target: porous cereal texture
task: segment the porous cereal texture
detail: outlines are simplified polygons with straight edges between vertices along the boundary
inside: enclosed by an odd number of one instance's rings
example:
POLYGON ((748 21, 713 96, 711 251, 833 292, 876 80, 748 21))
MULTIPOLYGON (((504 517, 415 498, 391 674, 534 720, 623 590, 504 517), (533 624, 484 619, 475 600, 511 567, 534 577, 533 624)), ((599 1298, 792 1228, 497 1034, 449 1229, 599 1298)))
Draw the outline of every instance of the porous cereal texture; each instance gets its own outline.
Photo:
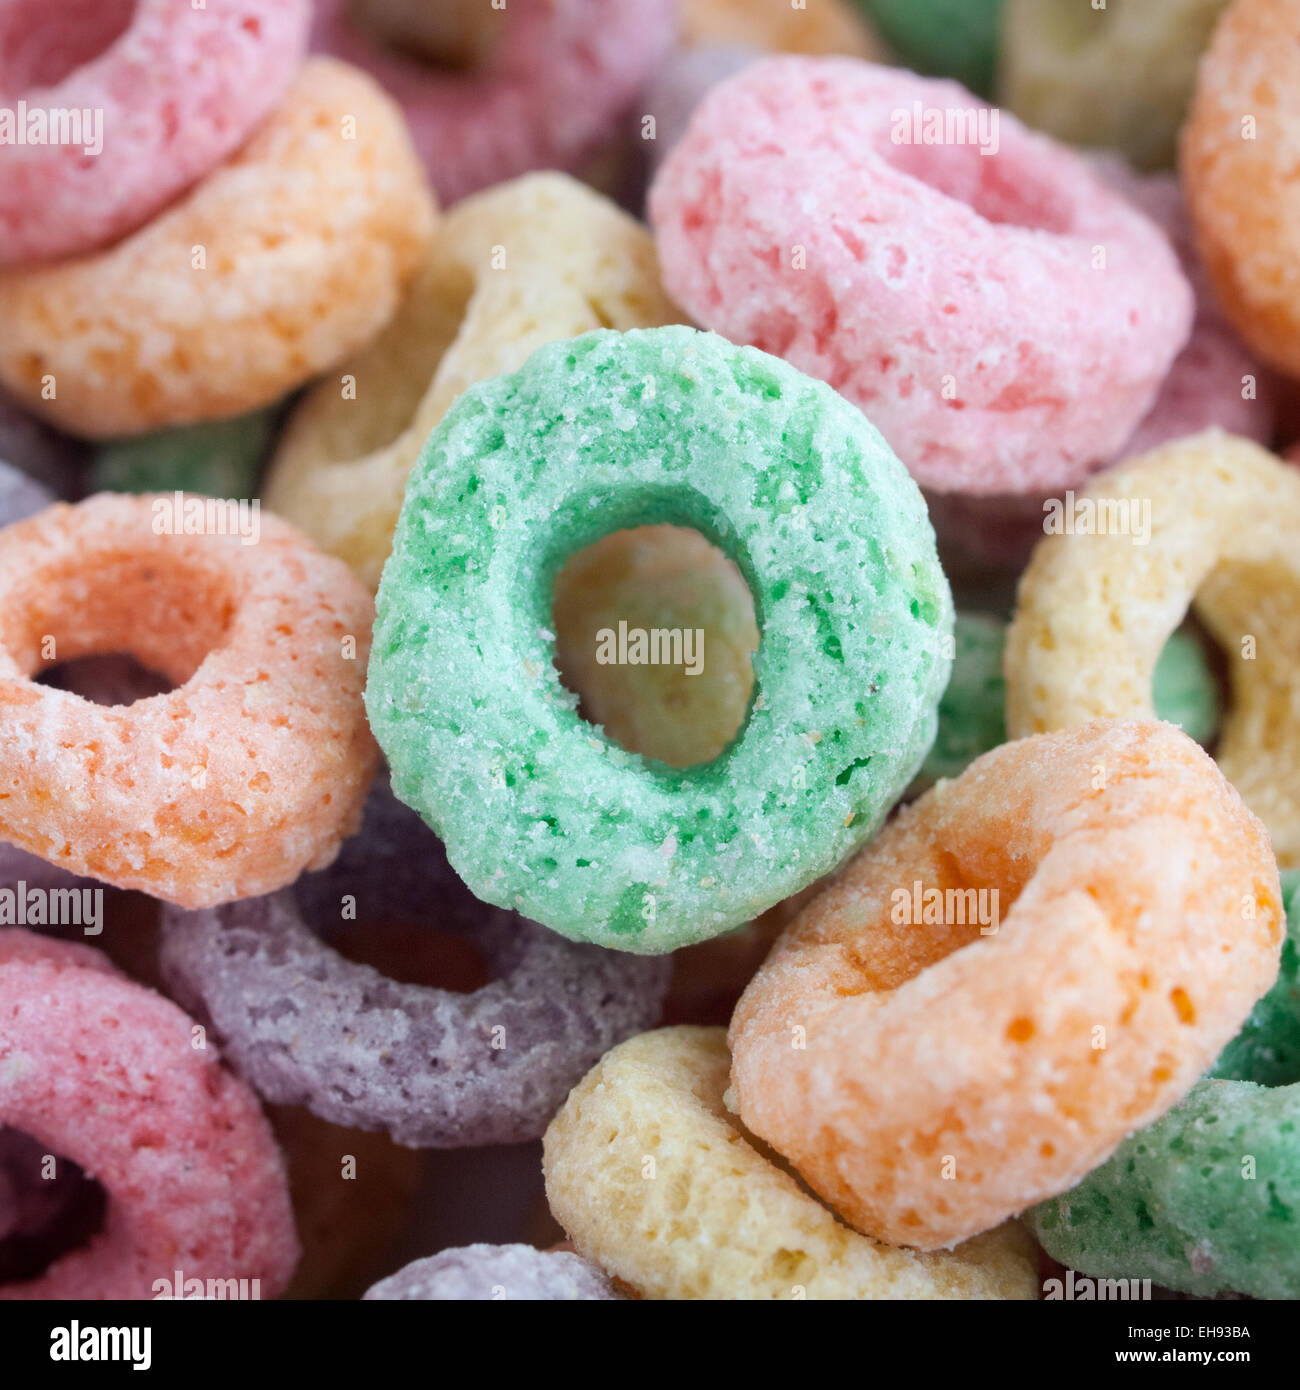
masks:
POLYGON ((1171 1109, 1218 1054, 1277 976, 1284 922, 1275 864, 1266 833, 1204 751, 1169 724, 1099 720, 1080 728, 1002 746, 906 808, 791 925, 743 996, 732 1019, 733 1083, 740 1117, 855 1227, 889 1243, 936 1250, 988 1228, 1079 1181, 1133 1131, 1171 1109))
POLYGON ((1034 1299, 1038 1289, 1032 1245, 1014 1223, 947 1251, 927 1254, 884 1246, 848 1227, 810 1194, 780 1161, 744 1129, 725 1101, 729 1060, 722 1028, 677 1027, 644 1034, 616 1048, 576 1086, 545 1135, 544 1160, 547 1194, 552 1210, 581 1253, 649 1299, 1034 1299))
POLYGON ((639 953, 659 953, 736 927, 827 872, 870 836, 916 771, 933 737, 952 607, 920 495, 879 435, 848 402, 774 358, 680 326, 623 333, 601 331, 540 348, 519 371, 465 391, 429 439, 411 480, 377 601, 379 614, 366 698, 372 727, 389 757, 394 788, 444 839, 451 862, 476 894, 576 938, 639 953), (627 752, 581 718, 555 667, 551 606, 555 576, 569 557, 616 530, 660 523, 692 527, 730 556, 751 588, 761 631, 749 720, 723 757, 677 771, 627 752))

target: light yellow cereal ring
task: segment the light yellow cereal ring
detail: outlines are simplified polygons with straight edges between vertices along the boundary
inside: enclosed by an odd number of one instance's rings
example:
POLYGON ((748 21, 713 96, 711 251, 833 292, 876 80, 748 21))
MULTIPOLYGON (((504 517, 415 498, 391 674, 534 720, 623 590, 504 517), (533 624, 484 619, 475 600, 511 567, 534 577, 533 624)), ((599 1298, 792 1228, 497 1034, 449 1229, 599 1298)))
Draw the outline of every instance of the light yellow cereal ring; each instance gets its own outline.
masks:
POLYGON ((724 1104, 730 1061, 722 1028, 676 1027, 640 1035, 615 1048, 576 1086, 544 1137, 545 1188, 553 1211, 580 1252, 651 1299, 1034 1299, 1038 1290, 1033 1246, 1021 1228, 1010 1223, 947 1251, 926 1254, 884 1246, 844 1225, 748 1134, 724 1104))
POLYGON ((292 416, 270 467, 264 500, 375 587, 388 554, 408 475, 428 435, 460 392, 480 380, 516 370, 540 344, 606 326, 620 330, 680 322, 680 313, 660 289, 654 245, 648 231, 608 201, 565 175, 548 172, 528 175, 461 201, 443 220, 430 255, 410 294, 385 332, 370 348, 312 391, 292 416))
POLYGON ((1112 0, 1102 9, 1083 0, 1005 0, 999 80, 1001 102, 1026 123, 1071 144, 1120 150, 1139 168, 1166 168, 1174 163, 1177 136, 1192 95, 1199 58, 1228 0, 1112 0))
POLYGON ((1098 717, 1151 718, 1153 668, 1166 642, 1190 605, 1227 657, 1231 696, 1216 754, 1221 770, 1267 827, 1282 867, 1300 865, 1300 473, 1250 441, 1213 430, 1163 447, 1101 475, 1046 524, 1062 528, 1040 541, 1022 578, 1005 652, 1008 727, 1011 738, 1078 725, 1098 717))
POLYGON ((787 0, 685 0, 682 18, 682 41, 686 46, 743 44, 768 50, 813 55, 845 55, 881 62, 884 50, 865 20, 844 0, 810 0, 798 9, 787 0))
POLYGON ((430 244, 435 207, 398 109, 367 76, 335 60, 316 58, 305 63, 280 106, 239 152, 172 207, 108 250, 44 268, 0 274, 0 381, 33 411, 74 434, 104 440, 239 414, 273 402, 367 343, 390 318, 430 244))

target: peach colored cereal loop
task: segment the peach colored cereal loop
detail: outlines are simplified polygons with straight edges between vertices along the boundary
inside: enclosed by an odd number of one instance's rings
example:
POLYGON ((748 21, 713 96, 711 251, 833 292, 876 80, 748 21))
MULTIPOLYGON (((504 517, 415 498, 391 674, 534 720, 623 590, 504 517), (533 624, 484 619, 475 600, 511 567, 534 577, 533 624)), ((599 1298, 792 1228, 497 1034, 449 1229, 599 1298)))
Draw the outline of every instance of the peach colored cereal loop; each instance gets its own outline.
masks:
POLYGON ((391 317, 428 246, 435 221, 431 197, 398 109, 368 77, 334 60, 312 59, 303 66, 280 106, 232 158, 145 226, 107 249, 56 266, 0 273, 0 380, 28 409, 73 434, 104 440, 243 413, 274 402, 367 343, 391 317))
POLYGON ((247 545, 227 511, 228 534, 210 534, 219 521, 214 512, 206 534, 179 534, 179 525, 196 524, 174 498, 101 494, 74 506, 57 504, 0 532, 0 837, 60 867, 194 909, 269 892, 332 860, 341 839, 355 829, 377 758, 361 701, 373 612, 369 597, 342 564, 315 551, 300 534, 270 515, 260 514, 255 542, 247 545), (123 706, 101 706, 31 679, 44 665, 120 650, 177 684, 172 691, 123 706))
POLYGON ((857 1229, 892 1244, 935 1250, 980 1232, 1079 1181, 1125 1138, 1175 1104, 1217 1055, 1276 976, 1284 926, 1277 869, 1263 828, 1200 748, 1169 724, 1099 721, 1069 731, 1003 745, 907 807, 791 925, 740 1001, 731 1025, 732 1080, 740 1117, 857 1229))
POLYGON ((1194 98, 1180 137, 1180 170, 1202 257, 1225 311, 1248 346, 1264 360, 1292 377, 1300 375, 1300 182, 1296 175, 1300 154, 1300 124, 1293 98, 1300 85, 1300 11, 1292 0, 1236 0, 1220 20, 1200 64, 1194 98))

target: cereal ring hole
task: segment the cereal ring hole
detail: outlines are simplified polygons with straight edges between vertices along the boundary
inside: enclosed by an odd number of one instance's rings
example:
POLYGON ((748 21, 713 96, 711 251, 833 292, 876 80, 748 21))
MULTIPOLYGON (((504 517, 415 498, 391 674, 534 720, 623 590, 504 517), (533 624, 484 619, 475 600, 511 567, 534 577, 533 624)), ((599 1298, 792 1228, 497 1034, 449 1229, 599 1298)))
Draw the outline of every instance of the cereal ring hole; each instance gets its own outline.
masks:
POLYGON ((417 923, 390 918, 381 918, 363 923, 339 923, 315 930, 326 944, 350 961, 371 966, 392 981, 470 995, 490 984, 496 975, 474 943, 465 937, 417 923))
POLYGON ((6 1284, 23 1282, 39 1277, 56 1260, 88 1245, 103 1229, 108 1202, 105 1189, 72 1160, 49 1152, 45 1144, 20 1129, 0 1125, 0 1297, 6 1284))
POLYGON ((1152 702, 1158 717, 1169 719, 1198 741, 1213 755, 1217 746, 1225 712, 1231 700, 1231 679, 1229 662, 1224 649, 1192 610, 1188 612, 1183 622, 1167 642, 1158 660, 1159 678, 1153 677, 1152 702), (1213 686, 1214 708, 1205 725, 1199 726, 1179 717, 1180 713, 1196 714, 1197 690, 1208 680, 1213 686), (1156 706, 1155 686, 1161 688, 1161 704, 1156 706))
MULTIPOLYGON (((983 154, 979 143, 921 144, 893 143, 887 132, 877 150, 894 168, 970 208, 987 222, 1014 226, 1060 235, 1070 233, 1075 221, 1075 208, 1050 168, 1032 166, 1022 159, 1010 165, 1005 159, 983 154)), ((975 129, 987 133, 991 146, 993 127, 987 114, 975 129)))
POLYGON ((126 652, 79 657, 47 667, 36 676, 37 683, 78 695, 94 703, 109 706, 125 706, 139 700, 170 692, 175 685, 159 672, 147 668, 126 652))
POLYGON ((616 531, 568 558, 552 587, 555 661, 562 683, 579 697, 579 713, 622 747, 675 768, 707 763, 719 756, 735 739, 746 722, 754 687, 753 654, 760 640, 753 596, 735 563, 698 531, 673 525, 655 525, 616 531))
POLYGON ((435 5, 426 0, 346 0, 347 21, 371 43, 392 53, 448 73, 473 74, 488 65, 503 33, 503 21, 507 20, 506 5, 494 6, 481 0, 439 0, 435 5))
POLYGON ((18 0, 0 10, 0 96, 16 96, 56 86, 73 73, 102 55, 129 27, 136 8, 136 0, 62 0, 58 5, 42 0, 18 0))
POLYGON ((126 553, 81 554, 26 576, 9 608, 0 616, 0 641, 27 676, 86 657, 125 654, 175 687, 186 683, 210 652, 224 644, 237 604, 230 577, 215 561, 210 567, 199 559, 177 555, 178 539, 162 534, 126 553))
MULTIPOLYGON (((379 885, 368 890, 364 879, 352 884, 345 899, 339 882, 328 872, 302 876, 293 892, 302 919, 325 944, 349 961, 376 969, 389 981, 466 994, 476 993, 512 967, 511 948, 494 941, 490 946, 475 929, 482 918, 482 905, 458 879, 447 873, 436 875, 437 895, 425 912, 417 900, 407 904, 379 885)), ((430 833, 428 853, 431 861, 442 852, 430 833)))

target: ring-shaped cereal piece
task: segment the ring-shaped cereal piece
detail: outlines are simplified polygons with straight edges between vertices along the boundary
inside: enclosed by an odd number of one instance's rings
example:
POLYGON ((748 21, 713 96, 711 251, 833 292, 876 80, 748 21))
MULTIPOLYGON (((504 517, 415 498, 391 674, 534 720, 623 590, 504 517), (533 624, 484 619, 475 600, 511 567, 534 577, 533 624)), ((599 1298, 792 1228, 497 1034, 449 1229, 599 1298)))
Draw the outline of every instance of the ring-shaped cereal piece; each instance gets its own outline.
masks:
POLYGON ((869 416, 923 487, 973 493, 1022 492, 1068 486, 1121 447, 1147 411, 1192 325, 1193 296, 1165 236, 1071 151, 980 105, 955 84, 852 60, 779 57, 756 62, 710 91, 656 175, 648 203, 666 289, 701 325, 774 354, 835 387, 869 416), (967 114, 942 144, 926 143, 927 123, 935 112, 967 114))
POLYGON ((623 330, 678 321, 681 315, 660 290, 654 244, 646 230, 607 200, 562 173, 533 174, 465 200, 442 219, 423 270, 391 323, 367 350, 341 368, 339 375, 355 382, 355 393, 344 393, 332 378, 308 393, 288 422, 268 471, 264 495, 269 506, 309 534, 324 550, 341 556, 373 590, 387 559, 408 476, 431 430, 461 392, 476 381, 517 369, 540 344, 605 326, 623 330))
POLYGON ((0 1121, 35 1138, 51 1152, 75 1162, 102 1185, 108 1196, 104 1227, 87 1245, 63 1255, 35 1279, 0 1284, 0 1299, 151 1299, 158 1279, 171 1282, 177 1268, 189 1279, 260 1279, 262 1296, 274 1297, 287 1285, 298 1249, 282 1158, 253 1093, 221 1065, 214 1048, 194 1046, 194 1024, 172 1002, 120 976, 102 956, 88 948, 6 928, 0 936, 0 1121))
POLYGON ((1263 1299, 1300 1298, 1300 1246, 1293 1215, 1300 1203, 1300 966, 1300 874, 1282 874, 1284 893, 1288 900, 1288 942, 1278 983, 1256 1006, 1246 1026, 1203 1080, 1168 1115, 1130 1138, 1074 1189, 1031 1210, 1026 1218, 1049 1254, 1083 1273, 1101 1277, 1148 1278, 1165 1287, 1203 1296, 1232 1291, 1263 1299))
POLYGON ((1167 168, 1174 162, 1178 135, 1196 82, 1197 63, 1228 0, 1164 0, 1097 6, 1070 0, 1005 0, 998 88, 1001 102, 1025 123, 1071 145, 1118 149, 1140 169, 1167 168))
POLYGON ((1041 539, 1021 582, 1005 655, 1008 729, 1014 738, 1103 718, 1151 718, 1152 672, 1167 639, 1190 606, 1227 657, 1230 697, 1215 755, 1221 769, 1268 828, 1279 862, 1285 867, 1300 865, 1300 688, 1293 672, 1300 636, 1300 472, 1251 442, 1212 431, 1158 449, 1097 477, 1061 516, 1062 531, 1041 539))
POLYGON ((398 109, 365 75, 327 58, 306 62, 280 105, 237 153, 173 206, 113 247, 60 265, 0 273, 0 379, 32 412, 77 435, 105 440, 240 414, 275 401, 367 343, 393 314, 429 245, 435 219, 430 196, 398 109))
POLYGON ((515 0, 492 13, 501 27, 480 70, 456 75, 381 48, 348 20, 346 0, 317 0, 311 47, 343 59, 370 73, 401 107, 440 200, 449 205, 477 191, 537 169, 573 169, 597 151, 667 55, 675 36, 675 5, 669 0, 515 0))
POLYGON ((1180 136, 1179 166, 1200 252, 1225 312, 1249 347, 1268 363, 1294 378, 1300 374, 1300 182, 1296 177, 1296 132, 1292 95, 1300 84, 1300 15, 1290 0, 1235 0, 1219 22, 1199 66, 1194 100, 1180 136))
POLYGON ((433 1256, 415 1261, 375 1284, 362 1297, 368 1301, 464 1301, 471 1300, 606 1301, 620 1298, 609 1278, 598 1268, 576 1254, 563 1251, 541 1251, 523 1244, 497 1245, 481 1244, 445 1249, 433 1256))
POLYGON ((188 514, 174 499, 102 494, 74 506, 58 505, 0 531, 0 702, 5 730, 0 745, 0 836, 62 868, 194 908, 270 891, 327 862, 356 823, 377 758, 360 699, 371 621, 370 598, 348 571, 278 519, 262 514, 256 543, 246 545, 225 512, 230 534, 179 534, 188 514), (101 706, 31 679, 42 666, 104 652, 126 652, 175 683, 173 690, 126 706, 101 706))
POLYGON ((729 1061, 723 1029, 682 1026, 643 1034, 614 1049, 576 1086, 544 1135, 544 1167, 548 1202, 579 1252, 650 1299, 1035 1299, 1038 1290, 1033 1248, 1014 1222, 951 1250, 928 1254, 884 1246, 848 1227, 802 1188, 795 1177, 762 1151, 724 1102, 729 1061))
MULTIPOLYGON (((1003 668, 1007 624, 986 613, 957 612, 954 631, 955 645, 951 676, 939 706, 937 736, 911 789, 918 793, 938 780, 958 776, 975 758, 1006 742, 1006 690, 1003 668)), ((1201 642, 1191 631, 1178 630, 1171 634, 1158 659, 1152 677, 1152 701, 1155 718, 1176 724, 1197 743, 1207 745, 1217 729, 1221 711, 1219 690, 1201 642)))
POLYGON ((32 122, 38 113, 50 123, 44 140, 29 140, 30 131, 10 132, 0 148, 0 265, 68 257, 91 250, 135 229, 233 152, 283 97, 306 47, 310 0, 234 0, 206 8, 181 0, 141 0, 52 8, 40 0, 2 0, 0 7, 0 88, 5 94, 9 118, 32 122), (74 113, 81 140, 57 139, 54 112, 74 113))
POLYGON ((292 890, 195 914, 165 909, 160 959, 169 990, 213 1027, 232 1063, 266 1100, 304 1107, 334 1123, 367 1130, 383 1128, 401 1145, 448 1149, 537 1139, 572 1085, 608 1048, 657 1021, 670 965, 567 942, 539 925, 484 906, 464 889, 419 816, 396 801, 380 779, 368 802, 361 832, 322 874, 307 876, 292 890), (370 923, 419 920, 473 944, 489 968, 489 982, 468 994, 395 979, 341 954, 306 925, 339 922, 349 903, 358 930, 370 923))
MULTIPOLYGON (((395 791, 443 837, 451 862, 476 894, 574 938, 652 954, 715 936, 747 921, 829 871, 872 834, 917 769, 933 736, 952 608, 919 492, 871 424, 837 394, 776 359, 679 325, 624 333, 600 331, 540 348, 519 371, 465 391, 432 434, 412 475, 381 588, 366 700, 372 728, 387 753, 395 791), (553 581, 568 558, 615 531, 662 523, 694 528, 732 558, 751 589, 761 632, 749 718, 727 751, 710 763, 674 770, 627 752, 582 719, 553 662, 553 581)), ((660 664, 709 658, 697 632, 659 649, 660 664)))
POLYGON ((792 924, 746 991, 732 1020, 733 1080, 740 1117, 855 1227, 890 1243, 935 1249, 963 1239, 1073 1185, 1133 1131, 1173 1106, 1211 1063, 1276 977, 1284 924, 1275 865, 1265 831, 1200 747, 1168 724, 1103 721, 1000 747, 906 808, 792 924))

